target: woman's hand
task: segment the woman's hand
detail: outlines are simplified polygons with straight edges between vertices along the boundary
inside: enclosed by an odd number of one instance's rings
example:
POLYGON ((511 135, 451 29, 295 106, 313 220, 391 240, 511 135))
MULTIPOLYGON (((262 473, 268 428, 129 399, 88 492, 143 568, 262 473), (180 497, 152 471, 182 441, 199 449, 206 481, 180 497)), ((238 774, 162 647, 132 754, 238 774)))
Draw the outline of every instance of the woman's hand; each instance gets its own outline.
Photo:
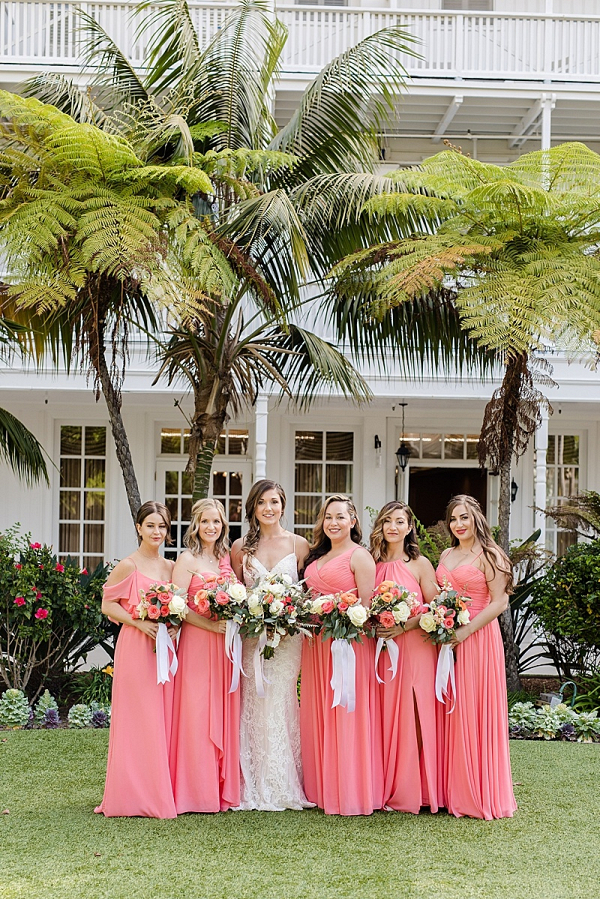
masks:
POLYGON ((208 629, 218 634, 225 634, 226 632, 227 624, 226 620, 222 619, 220 620, 211 620, 207 622, 208 629))
POLYGON ((133 619, 132 624, 135 627, 155 642, 158 631, 158 623, 149 620, 133 619))
POLYGON ((377 637, 385 640, 390 639, 403 635, 405 631, 402 625, 398 625, 394 627, 377 627, 376 632, 377 637))
POLYGON ((169 624, 167 628, 167 631, 172 640, 176 638, 180 628, 177 626, 169 624))
POLYGON ((469 629, 469 624, 460 627, 455 631, 452 638, 450 642, 451 647, 454 649, 471 635, 471 631, 469 629))

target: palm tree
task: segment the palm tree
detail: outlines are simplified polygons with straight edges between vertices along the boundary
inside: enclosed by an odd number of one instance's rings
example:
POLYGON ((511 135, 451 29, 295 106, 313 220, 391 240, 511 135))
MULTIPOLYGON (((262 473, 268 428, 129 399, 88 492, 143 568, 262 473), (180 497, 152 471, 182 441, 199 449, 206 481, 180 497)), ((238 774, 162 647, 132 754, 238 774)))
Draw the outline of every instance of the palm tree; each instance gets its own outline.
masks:
MULTIPOLYGON (((500 475, 499 542, 507 552, 509 548, 511 462, 525 451, 547 401, 536 382, 549 383, 548 367, 540 355, 554 343, 574 351, 596 354, 600 336, 600 261, 596 253, 600 238, 600 157, 582 144, 573 143, 527 154, 505 168, 480 162, 449 149, 426 160, 419 168, 394 173, 395 191, 369 200, 367 210, 378 219, 412 217, 414 225, 411 236, 381 243, 347 257, 334 269, 334 292, 342 298, 355 295, 357 284, 369 303, 365 313, 376 322, 393 309, 399 309, 444 288, 453 291, 462 326, 478 345, 495 354, 504 367, 502 383, 486 407, 479 447, 480 461, 500 475)), ((511 655, 510 623, 506 614, 502 621, 510 683, 514 685, 519 681, 511 655)))
POLYGON ((0 91, 0 192, 0 248, 11 276, 5 306, 37 330, 42 329, 55 350, 60 344, 69 365, 73 353, 88 360, 97 394, 103 393, 107 405, 116 451, 123 473, 131 512, 134 519, 140 504, 139 492, 121 412, 121 385, 124 372, 129 319, 134 315, 150 326, 156 326, 156 306, 198 308, 203 296, 197 285, 199 269, 215 288, 220 284, 219 266, 226 277, 229 271, 195 215, 190 196, 213 190, 208 176, 196 166, 145 165, 125 138, 107 133, 92 124, 78 122, 56 108, 0 91))
MULTIPOLYGON (((0 459, 7 463, 17 477, 25 481, 29 486, 43 480, 49 486, 49 481, 43 448, 31 431, 11 413, 0 407, 0 459)), ((5 357, 10 355, 14 348, 19 346, 19 337, 22 329, 15 323, 4 319, 0 319, 0 349, 5 357)))

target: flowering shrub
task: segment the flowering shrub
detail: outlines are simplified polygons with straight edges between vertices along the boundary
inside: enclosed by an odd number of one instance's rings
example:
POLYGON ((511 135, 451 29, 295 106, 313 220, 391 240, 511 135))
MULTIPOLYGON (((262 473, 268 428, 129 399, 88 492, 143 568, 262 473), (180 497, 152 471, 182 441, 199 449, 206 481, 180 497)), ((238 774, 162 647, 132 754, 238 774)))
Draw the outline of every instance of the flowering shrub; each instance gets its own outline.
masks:
POLYGON ((530 702, 520 702, 513 705, 509 712, 509 732, 511 737, 517 739, 537 739, 553 740, 558 739, 581 742, 600 742, 600 720, 595 712, 578 712, 564 704, 559 705, 552 709, 548 705, 538 709, 530 702))
POLYGON ((0 535, 0 677, 7 686, 22 689, 28 687, 33 698, 39 693, 43 682, 74 668, 82 657, 99 643, 106 641, 113 628, 101 612, 102 587, 108 570, 100 566, 91 576, 70 559, 59 562, 51 547, 30 540, 29 535, 20 536, 16 525, 0 535))

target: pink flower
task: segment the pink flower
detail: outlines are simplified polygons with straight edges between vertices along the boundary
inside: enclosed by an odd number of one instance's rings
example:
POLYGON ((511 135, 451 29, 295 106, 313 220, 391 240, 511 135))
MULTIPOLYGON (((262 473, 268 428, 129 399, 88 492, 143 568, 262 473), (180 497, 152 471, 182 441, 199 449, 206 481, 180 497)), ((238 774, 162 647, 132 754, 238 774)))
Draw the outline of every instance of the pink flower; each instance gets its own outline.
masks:
POLYGON ((338 610, 338 611, 343 612, 347 611, 348 607, 349 607, 347 602, 340 601, 337 606, 338 610))
POLYGON ((160 616, 163 617, 167 617, 170 613, 169 609, 167 605, 163 605, 160 609, 160 616))
POLYGON ((20 563, 16 563, 15 565, 15 569, 17 570, 21 570, 22 569, 22 565, 20 563))
POLYGON ((215 601, 220 605, 226 605, 230 603, 230 598, 226 592, 222 591, 218 591, 215 597, 215 601))
POLYGON ((30 548, 37 550, 41 549, 41 543, 30 543, 30 548))
POLYGON ((20 607, 24 605, 25 605, 26 601, 24 597, 22 596, 17 596, 14 601, 14 605, 15 604, 20 607))
POLYGON ((197 613, 201 615, 205 615, 209 612, 210 608, 210 604, 208 599, 206 597, 195 600, 195 605, 197 613))
POLYGON ((48 614, 48 610, 43 608, 40 608, 35 611, 34 617, 39 620, 43 620, 47 618, 49 613, 48 614))
POLYGON ((392 612, 385 610, 380 613, 378 617, 380 623, 383 627, 390 628, 394 627, 396 623, 392 612))
POLYGON ((322 614, 328 614, 332 612, 334 608, 334 604, 333 600, 325 600, 321 605, 321 610, 322 614))
POLYGON ((65 569, 63 565, 59 563, 57 563, 55 567, 55 570, 60 573, 64 572, 65 569))
POLYGON ((36 599, 38 599, 38 600, 42 598, 42 593, 40 591, 36 591, 36 599))
POLYGON ((454 626, 454 621, 453 617, 446 617, 443 622, 444 627, 448 629, 452 629, 454 626))
POLYGON ((82 576, 83 575, 87 575, 88 573, 87 569, 85 568, 84 567, 81 571, 82 576))
POLYGON ((160 609, 154 605, 150 605, 147 610, 148 618, 154 620, 160 617, 160 609))
POLYGON ((44 565, 42 564, 41 564, 38 566, 40 570, 43 570, 44 569, 44 565))

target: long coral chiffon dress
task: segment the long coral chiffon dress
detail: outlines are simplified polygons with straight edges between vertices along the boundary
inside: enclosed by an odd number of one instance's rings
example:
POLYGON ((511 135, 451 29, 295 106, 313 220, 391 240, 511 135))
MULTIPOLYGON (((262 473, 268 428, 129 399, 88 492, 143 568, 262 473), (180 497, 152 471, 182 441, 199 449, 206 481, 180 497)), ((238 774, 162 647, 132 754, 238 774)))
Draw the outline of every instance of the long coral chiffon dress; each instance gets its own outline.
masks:
MULTIPOLYGON (((417 814, 422 806, 429 806, 432 812, 438 811, 438 761, 435 686, 437 651, 433 643, 427 640, 423 631, 416 627, 394 639, 399 650, 397 675, 392 679, 388 664, 389 654, 382 651, 378 664, 379 676, 385 683, 379 686, 382 712, 384 794, 383 803, 385 808, 417 814)), ((391 580, 416 594, 422 604, 423 600, 420 585, 403 560, 377 563, 376 586, 385 580, 391 580)))
MULTIPOLYGON (((122 625, 115 651, 111 722, 106 780, 103 801, 94 811, 109 817, 124 816, 140 816, 158 818, 175 818, 176 812, 169 767, 169 757, 173 704, 173 681, 157 685, 156 658, 153 641, 134 626, 122 625)), ((118 603, 131 613, 140 600, 139 589, 146 589, 157 581, 136 570, 124 580, 104 589, 104 599, 118 603)))
MULTIPOLYGON (((171 774, 177 814, 188 812, 218 812, 240 805, 239 741, 240 691, 229 693, 233 667, 225 652, 225 635, 202 629, 183 622, 178 649, 179 667, 175 681, 175 691, 172 738, 170 753, 171 774)), ((192 598, 202 587, 201 577, 193 575, 188 590, 188 603, 193 610, 192 598)), ((222 559, 220 566, 222 573, 230 573, 229 559, 222 559)))
MULTIPOLYGON (((330 684, 332 674, 331 639, 323 641, 320 636, 303 640, 302 654, 300 719, 302 755, 306 796, 328 814, 351 815, 370 815, 374 809, 382 807, 383 785, 380 713, 374 667, 374 640, 364 638, 362 643, 353 642, 356 661, 356 705, 354 713, 340 707, 332 708, 333 694, 330 684)), ((353 547, 347 552, 317 567, 318 559, 308 566, 305 573, 306 586, 319 595, 343 591, 356 591, 356 583, 350 565, 351 554, 359 547, 353 547)))
MULTIPOLYGON (((455 666, 456 698, 454 710, 450 713, 451 703, 443 719, 444 764, 443 769, 445 803, 449 812, 457 817, 466 816, 488 820, 512 816, 517 807, 512 786, 508 732, 508 712, 503 644, 498 621, 493 620, 457 646, 455 666)), ((490 603, 490 596, 484 572, 473 565, 463 564, 450 571, 441 561, 436 572, 440 584, 445 580, 461 594, 469 596, 472 601, 469 608, 472 619, 490 603)))

